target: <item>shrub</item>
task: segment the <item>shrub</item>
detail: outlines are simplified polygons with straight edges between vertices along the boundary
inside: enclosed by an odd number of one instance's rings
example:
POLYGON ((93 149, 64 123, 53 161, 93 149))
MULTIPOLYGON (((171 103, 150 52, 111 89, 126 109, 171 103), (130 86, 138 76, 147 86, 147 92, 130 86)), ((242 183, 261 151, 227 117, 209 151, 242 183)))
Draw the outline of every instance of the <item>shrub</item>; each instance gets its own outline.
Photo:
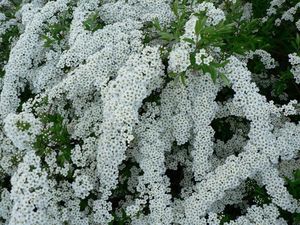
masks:
POLYGON ((60 0, 53 1, 38 0, 1 0, 0 6, 0 224, 19 225, 116 225, 191 225, 300 224, 300 127, 299 123, 300 69, 300 4, 298 0, 60 0))

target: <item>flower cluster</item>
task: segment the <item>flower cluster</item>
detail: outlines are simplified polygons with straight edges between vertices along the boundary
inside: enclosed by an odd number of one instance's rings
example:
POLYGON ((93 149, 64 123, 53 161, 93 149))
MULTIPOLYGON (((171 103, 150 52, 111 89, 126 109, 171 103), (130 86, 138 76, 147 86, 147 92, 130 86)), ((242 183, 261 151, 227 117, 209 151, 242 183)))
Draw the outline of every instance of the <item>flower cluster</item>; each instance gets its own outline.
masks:
POLYGON ((300 57, 295 53, 291 54, 289 54, 289 62, 291 63, 292 67, 291 71, 294 76, 296 83, 300 84, 300 57))
POLYGON ((202 63, 206 65, 208 65, 213 61, 213 57, 207 54, 206 50, 205 49, 201 49, 198 54, 197 52, 195 57, 196 61, 196 64, 201 65, 202 63))

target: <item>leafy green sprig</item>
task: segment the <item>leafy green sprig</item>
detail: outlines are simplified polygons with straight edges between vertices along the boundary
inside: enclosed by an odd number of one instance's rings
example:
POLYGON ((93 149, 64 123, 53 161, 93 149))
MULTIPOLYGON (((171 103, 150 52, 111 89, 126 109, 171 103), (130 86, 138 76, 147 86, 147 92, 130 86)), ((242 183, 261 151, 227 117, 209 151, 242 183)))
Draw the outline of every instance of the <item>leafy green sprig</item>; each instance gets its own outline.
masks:
MULTIPOLYGON (((169 28, 162 28, 157 18, 152 23, 152 27, 154 27, 157 33, 155 37, 165 42, 164 46, 168 53, 172 50, 172 45, 181 41, 184 41, 194 46, 194 51, 190 53, 191 66, 187 69, 191 69, 195 71, 199 71, 200 70, 204 73, 209 73, 211 76, 213 81, 216 82, 217 78, 221 78, 229 86, 229 80, 224 74, 219 72, 219 68, 223 67, 228 61, 218 62, 213 62, 209 65, 197 65, 195 62, 195 56, 198 51, 202 48, 217 47, 225 45, 224 39, 223 37, 232 33, 233 33, 233 24, 226 23, 224 21, 215 26, 206 26, 207 18, 205 12, 193 14, 198 17, 195 27, 196 41, 190 38, 182 38, 184 31, 185 25, 192 12, 187 6, 187 2, 183 1, 175 0, 172 6, 172 10, 175 16, 175 20, 169 28)), ((179 73, 169 72, 168 74, 172 79, 179 80, 184 84, 186 84, 186 71, 179 73)), ((169 56, 165 56, 166 58, 169 56)))
POLYGON ((99 29, 102 29, 105 25, 104 21, 100 18, 99 12, 92 12, 88 17, 83 23, 84 28, 89 31, 94 32, 99 29))
POLYGON ((61 43, 67 35, 69 31, 71 21, 72 21, 68 12, 64 12, 59 18, 58 22, 51 24, 47 27, 44 30, 45 34, 42 34, 41 37, 44 42, 44 47, 47 48, 53 48, 54 45, 60 45, 61 43))
MULTIPOLYGON (((21 34, 17 25, 13 25, 3 34, 1 35, 0 40, 1 38, 0 45, 0 78, 4 77, 5 73, 4 67, 7 62, 8 61, 11 49, 12 42, 21 34)), ((10 1, 10 6, 1 5, 0 8, 0 12, 4 13, 6 20, 15 19, 15 14, 21 7, 22 0, 14 0, 14 1, 10 1)))
POLYGON ((43 30, 44 32, 45 33, 41 34, 41 38, 44 42, 44 47, 54 49, 55 44, 56 45, 60 45, 63 41, 68 35, 70 29, 70 25, 72 21, 73 17, 73 12, 75 5, 76 7, 77 0, 72 0, 68 5, 68 9, 62 12, 57 15, 57 19, 58 21, 56 23, 50 24, 47 22, 45 22, 45 26, 43 30))
POLYGON ((58 114, 45 114, 40 116, 40 119, 44 125, 44 128, 41 133, 37 136, 33 146, 39 156, 44 157, 53 151, 57 151, 58 155, 57 158, 57 162, 59 166, 63 166, 65 162, 71 162, 71 151, 72 147, 70 134, 68 132, 66 125, 64 124, 64 120, 62 116, 58 114))

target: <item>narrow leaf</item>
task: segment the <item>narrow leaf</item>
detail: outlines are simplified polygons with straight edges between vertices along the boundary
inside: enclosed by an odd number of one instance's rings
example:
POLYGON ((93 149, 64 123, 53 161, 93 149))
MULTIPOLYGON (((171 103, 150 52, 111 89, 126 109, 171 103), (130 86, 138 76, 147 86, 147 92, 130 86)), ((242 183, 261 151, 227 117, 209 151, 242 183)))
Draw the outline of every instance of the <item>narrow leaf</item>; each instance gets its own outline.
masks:
POLYGON ((216 83, 217 77, 217 72, 215 68, 210 66, 208 68, 208 72, 209 72, 214 83, 216 83))
POLYGON ((230 81, 225 74, 221 73, 219 74, 221 78, 224 82, 226 86, 229 86, 230 85, 230 81))
POLYGON ((186 79, 184 71, 183 73, 180 73, 180 79, 184 86, 185 85, 186 87, 186 79))
POLYGON ((193 39, 187 38, 183 38, 183 41, 193 44, 195 44, 195 41, 193 39))
POLYGON ((199 36, 200 33, 202 29, 203 29, 206 22, 206 18, 205 16, 200 19, 200 17, 196 22, 195 28, 195 32, 196 36, 199 36))
POLYGON ((168 76, 171 78, 175 78, 177 75, 178 74, 174 72, 170 72, 169 74, 168 72, 168 76))
POLYGON ((202 21, 198 20, 196 22, 195 28, 195 32, 196 36, 199 36, 202 26, 201 27, 201 22, 202 21))
POLYGON ((179 16, 178 11, 178 4, 179 6, 178 0, 175 0, 172 6, 172 10, 174 13, 177 18, 179 16))
POLYGON ((174 38, 173 34, 165 32, 159 32, 160 35, 162 39, 169 41, 173 40, 175 37, 174 38))
POLYGON ((154 27, 158 30, 161 31, 161 27, 158 19, 157 17, 152 21, 154 22, 152 22, 154 27))

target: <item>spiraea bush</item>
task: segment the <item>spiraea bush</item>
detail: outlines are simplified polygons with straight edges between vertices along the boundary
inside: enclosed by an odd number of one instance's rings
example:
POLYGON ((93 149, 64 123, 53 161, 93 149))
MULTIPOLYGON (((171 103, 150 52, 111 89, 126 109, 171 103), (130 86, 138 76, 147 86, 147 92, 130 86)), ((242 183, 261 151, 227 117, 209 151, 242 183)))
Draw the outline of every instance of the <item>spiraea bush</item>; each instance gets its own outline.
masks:
POLYGON ((55 0, 0 0, 0 225, 262 225, 300 225, 300 98, 300 0, 55 0))

